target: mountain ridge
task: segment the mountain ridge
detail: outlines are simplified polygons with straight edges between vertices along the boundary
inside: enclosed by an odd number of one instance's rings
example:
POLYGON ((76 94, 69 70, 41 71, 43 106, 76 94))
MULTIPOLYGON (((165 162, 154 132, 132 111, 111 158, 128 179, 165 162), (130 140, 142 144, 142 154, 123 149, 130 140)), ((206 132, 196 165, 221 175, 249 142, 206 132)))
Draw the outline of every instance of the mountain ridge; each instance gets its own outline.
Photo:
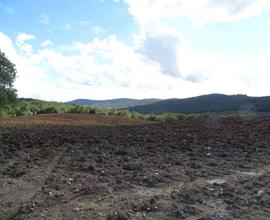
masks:
POLYGON ((130 107, 129 110, 134 111, 141 113, 152 113, 156 114, 169 113, 213 113, 236 112, 242 111, 261 112, 270 112, 270 96, 260 97, 252 97, 245 95, 240 94, 236 95, 227 95, 215 93, 214 94, 204 95, 189 98, 181 99, 170 99, 162 100, 158 102, 146 105, 130 107))
POLYGON ((162 99, 153 99, 155 98, 149 99, 139 99, 123 98, 120 98, 116 99, 101 100, 83 99, 76 99, 65 103, 71 104, 82 105, 94 107, 105 108, 113 108, 120 109, 143 105, 150 104, 160 101, 162 99))
POLYGON ((204 95, 181 99, 176 98, 166 99, 134 99, 124 98, 104 100, 97 100, 79 99, 68 102, 66 102, 70 104, 85 105, 93 107, 107 108, 124 109, 128 109, 129 111, 133 111, 146 114, 153 113, 153 114, 172 113, 182 113, 186 114, 193 113, 213 113, 236 112, 242 111, 261 112, 270 112, 270 96, 258 97, 253 97, 242 94, 230 95, 221 94, 217 93, 210 94, 204 95))

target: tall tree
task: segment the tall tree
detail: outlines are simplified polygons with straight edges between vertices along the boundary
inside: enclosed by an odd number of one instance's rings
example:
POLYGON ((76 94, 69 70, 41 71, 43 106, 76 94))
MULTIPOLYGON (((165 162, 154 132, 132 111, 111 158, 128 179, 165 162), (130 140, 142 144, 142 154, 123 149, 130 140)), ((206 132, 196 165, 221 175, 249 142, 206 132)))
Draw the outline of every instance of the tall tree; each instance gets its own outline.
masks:
POLYGON ((15 65, 6 57, 4 53, 0 51, 0 107, 1 107, 6 104, 10 103, 16 100, 16 91, 13 86, 16 76, 17 73, 15 65))

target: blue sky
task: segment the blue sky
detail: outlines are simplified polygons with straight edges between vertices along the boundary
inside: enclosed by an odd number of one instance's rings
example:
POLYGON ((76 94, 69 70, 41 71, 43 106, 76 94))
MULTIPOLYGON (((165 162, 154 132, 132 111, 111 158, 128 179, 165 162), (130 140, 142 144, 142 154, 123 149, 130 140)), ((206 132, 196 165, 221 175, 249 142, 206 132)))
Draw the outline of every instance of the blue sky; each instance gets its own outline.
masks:
POLYGON ((269 65, 270 57, 270 2, 266 0, 237 0, 233 1, 225 0, 154 0, 53 0, 0 0, 0 48, 17 65, 18 75, 15 85, 20 97, 29 97, 50 100, 66 101, 77 98, 104 99, 125 97, 136 98, 180 98, 210 93, 245 94, 256 96, 270 95, 270 87, 266 84, 270 79, 269 65))
POLYGON ((102 35, 116 34, 119 39, 129 43, 131 42, 131 35, 129 34, 138 30, 138 26, 128 14, 128 6, 124 4, 116 4, 112 1, 90 0, 92 1, 82 0, 57 0, 36 1, 32 0, 14 0, 11 5, 11 1, 0 1, 4 7, 12 8, 12 13, 2 10, 0 15, 1 25, 1 31, 2 31, 15 40, 18 33, 26 32, 39 37, 39 42, 43 39, 52 38, 56 43, 61 44, 70 43, 74 41, 88 41, 94 37, 95 35, 94 31, 89 30, 92 27, 98 26, 107 31, 102 35))

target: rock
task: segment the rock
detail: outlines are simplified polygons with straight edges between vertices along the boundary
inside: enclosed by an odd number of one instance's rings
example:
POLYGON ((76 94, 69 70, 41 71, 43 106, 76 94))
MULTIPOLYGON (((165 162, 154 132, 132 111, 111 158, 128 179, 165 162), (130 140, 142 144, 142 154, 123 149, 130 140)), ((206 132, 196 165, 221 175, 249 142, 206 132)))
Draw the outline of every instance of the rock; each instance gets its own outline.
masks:
POLYGON ((257 193, 257 197, 261 197, 264 193, 264 191, 263 190, 259 190, 257 193))
POLYGON ((73 209, 73 212, 80 212, 80 208, 78 207, 77 207, 73 209))
POLYGON ((49 192, 49 196, 52 198, 53 197, 53 193, 51 192, 49 192))
POLYGON ((113 189, 110 188, 106 191, 110 194, 112 194, 113 193, 113 189))

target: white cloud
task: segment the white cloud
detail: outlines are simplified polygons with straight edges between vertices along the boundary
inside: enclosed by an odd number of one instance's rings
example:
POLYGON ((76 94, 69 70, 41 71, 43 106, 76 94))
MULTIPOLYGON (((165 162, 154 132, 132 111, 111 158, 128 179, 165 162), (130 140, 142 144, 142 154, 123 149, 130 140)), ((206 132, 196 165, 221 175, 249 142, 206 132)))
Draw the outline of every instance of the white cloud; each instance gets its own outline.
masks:
POLYGON ((17 37, 16 40, 16 44, 23 44, 27 41, 31 40, 35 40, 37 38, 33 35, 32 35, 24 33, 20 33, 17 37))
POLYGON ((37 38, 33 35, 32 35, 24 33, 21 33, 17 36, 16 41, 16 46, 17 46, 28 55, 32 53, 32 45, 31 45, 25 42, 32 40, 34 40, 37 38))
POLYGON ((42 48, 43 47, 47 47, 54 44, 53 43, 50 39, 48 39, 44 41, 41 43, 42 48))
MULTIPOLYGON (((18 73, 17 78, 15 84, 16 89, 18 90, 21 97, 34 97, 38 98, 42 96, 39 91, 42 91, 44 85, 43 80, 46 73, 46 69, 39 65, 37 65, 37 58, 33 57, 26 56, 26 52, 28 56, 30 51, 22 51, 22 56, 18 53, 11 39, 4 34, 0 32, 0 48, 13 63, 15 63, 18 73)), ((30 37, 21 37, 24 35, 19 35, 17 39, 20 44, 22 44, 30 37)), ((32 53, 31 51, 31 55, 33 55, 32 53)))
POLYGON ((164 74, 171 75, 177 77, 181 77, 181 72, 180 67, 181 57, 179 57, 181 49, 185 43, 183 37, 177 32, 169 29, 160 28, 156 29, 147 29, 143 31, 136 39, 137 43, 137 51, 140 53, 150 61, 157 63, 160 66, 161 70, 164 74))
POLYGON ((0 32, 0 48, 2 52, 5 52, 9 59, 11 59, 14 63, 14 57, 16 57, 16 51, 14 47, 13 48, 13 43, 11 39, 7 36, 4 33, 0 32))
MULTIPOLYGON (((103 84, 104 81, 108 86, 113 85, 117 85, 120 87, 127 87, 131 88, 134 87, 136 88, 143 87, 146 89, 153 86, 154 78, 155 74, 163 75, 159 71, 159 66, 151 63, 147 63, 146 59, 140 54, 135 52, 133 48, 128 47, 122 43, 113 35, 112 35, 107 38, 103 39, 96 38, 88 44, 76 43, 76 48, 80 51, 82 56, 87 56, 91 55, 95 60, 95 65, 92 71, 97 74, 97 79, 100 78, 99 83, 103 84), (99 77, 103 75, 106 79, 99 77), (145 74, 146 71, 149 74, 145 74)), ((89 62, 85 63, 85 68, 88 68, 89 62)))
POLYGON ((80 21, 80 26, 82 26, 84 28, 88 29, 94 33, 94 34, 99 35, 105 34, 107 32, 103 27, 96 25, 93 26, 91 22, 89 21, 80 21))
MULTIPOLYGON (((101 99, 122 97, 145 98, 157 97, 161 98, 186 97, 216 92, 229 94, 244 93, 251 95, 269 95, 270 91, 268 83, 270 79, 269 56, 240 56, 236 59, 225 57, 204 51, 195 50, 190 48, 188 42, 180 33, 165 26, 164 19, 172 19, 184 16, 196 25, 200 25, 216 21, 229 22, 243 20, 257 15, 270 8, 270 1, 265 0, 143 0, 124 0, 129 6, 129 12, 140 24, 140 32, 134 36, 134 46, 128 46, 123 43, 114 35, 106 37, 101 37, 106 31, 101 27, 92 25, 89 21, 81 21, 80 25, 87 28, 98 36, 88 43, 76 42, 66 46, 68 53, 61 52, 49 46, 54 44, 50 39, 43 41, 39 50, 34 50, 30 40, 36 40, 35 36, 24 33, 19 34, 14 42, 7 36, 0 32, 0 47, 16 65, 18 70, 18 77, 16 81, 16 86, 20 96, 65 101, 77 98, 84 98, 101 99)), ((40 22, 49 25, 49 19, 44 13, 40 22)), ((71 29, 71 24, 66 24, 62 27, 67 31, 71 29)))
MULTIPOLYGON (((233 22, 243 20, 260 14, 266 10, 270 10, 270 1, 266 0, 177 0, 122 0, 128 4, 130 13, 140 25, 141 29, 141 33, 135 37, 138 44, 138 51, 151 61, 159 65, 163 73, 197 83, 207 80, 214 71, 216 76, 229 66, 232 68, 231 62, 227 63, 226 59, 220 57, 216 54, 209 54, 205 52, 195 51, 190 49, 187 42, 179 32, 166 28, 164 20, 184 17, 188 19, 195 25, 203 25, 210 22, 233 22), (217 67, 216 63, 220 64, 217 67)), ((243 65, 239 71, 248 70, 243 65)), ((230 69, 229 71, 235 73, 235 71, 230 69)), ((240 62, 245 62, 243 58, 240 62)))
POLYGON ((166 82, 173 81, 171 77, 166 76, 159 71, 159 66, 152 63, 148 64, 144 57, 137 53, 131 48, 123 44, 113 35, 107 38, 103 39, 96 38, 88 44, 76 43, 76 50, 73 55, 68 56, 52 49, 43 49, 39 51, 33 51, 25 57, 25 54, 19 55, 12 42, 6 35, 1 34, 1 42, 6 41, 5 45, 10 45, 5 48, 0 44, 1 48, 9 53, 17 67, 19 76, 16 82, 16 86, 20 96, 41 98, 51 100, 69 100, 75 98, 95 98, 99 99, 120 97, 124 95, 132 97, 142 97, 146 95, 155 96, 154 91, 164 88, 163 90, 168 86, 166 82), (109 62, 103 62, 104 59, 109 62), (49 77, 53 74, 52 78, 49 77))
POLYGON ((106 29, 105 31, 102 27, 98 26, 94 26, 91 28, 94 33, 97 34, 97 35, 106 33, 106 29))
MULTIPOLYGON (((74 50, 67 55, 52 48, 45 48, 38 50, 24 51, 18 51, 11 39, 4 34, 0 32, 0 47, 16 65, 18 70, 18 77, 15 85, 21 97, 32 97, 50 100, 66 101, 77 98, 84 98, 101 99, 123 97, 144 98, 157 97, 161 98, 186 97, 216 92, 231 94, 240 93, 246 93, 250 95, 268 95, 270 91, 268 83, 270 79, 269 56, 254 57, 248 56, 229 60, 214 54, 209 54, 202 51, 192 51, 187 44, 180 44, 181 48, 178 52, 180 57, 179 70, 180 77, 176 77, 172 74, 164 74, 164 66, 161 65, 163 61, 156 57, 151 60, 151 56, 139 49, 145 46, 145 42, 153 37, 165 36, 169 40, 176 35, 165 29, 163 34, 157 35, 154 31, 152 37, 150 33, 142 33, 137 36, 137 47, 131 47, 122 43, 114 35, 104 38, 96 38, 88 43, 77 42, 69 46, 74 50)), ((26 44, 26 40, 31 38, 21 36, 16 39, 22 44, 26 44)), ((164 51, 165 56, 175 51, 164 51)))
POLYGON ((179 17, 186 17, 192 22, 197 25, 201 25, 210 22, 220 21, 223 22, 229 22, 243 20, 260 14, 266 10, 270 10, 270 0, 198 0, 154 0, 124 0, 129 6, 129 11, 132 16, 142 25, 153 23, 158 23, 162 21, 162 19, 171 19, 179 17))

